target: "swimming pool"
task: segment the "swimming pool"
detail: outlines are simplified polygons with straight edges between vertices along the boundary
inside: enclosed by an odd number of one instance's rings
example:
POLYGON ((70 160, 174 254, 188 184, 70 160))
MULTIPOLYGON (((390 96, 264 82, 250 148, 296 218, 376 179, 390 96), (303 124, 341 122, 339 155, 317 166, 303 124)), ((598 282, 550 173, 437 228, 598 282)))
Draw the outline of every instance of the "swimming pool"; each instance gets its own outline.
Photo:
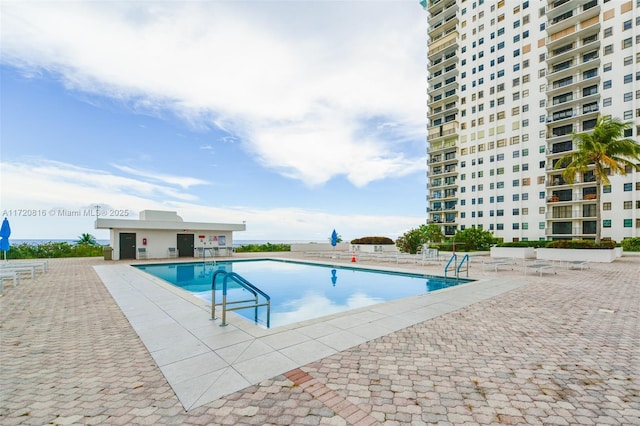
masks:
MULTIPOLYGON (((300 262, 277 260, 236 260, 224 262, 202 262, 138 265, 136 267, 181 288, 206 301, 211 302, 211 284, 214 272, 219 270, 236 273, 266 293, 271 297, 270 327, 276 327, 406 297, 434 291, 471 281, 463 279, 455 279, 417 274, 409 274, 356 268, 344 266, 323 265, 300 262)), ((254 317, 254 309, 244 309, 233 312, 263 326, 266 326, 266 308, 262 307, 258 309, 257 322, 254 317)), ((229 286, 228 300, 246 299, 248 292, 237 286, 229 286)), ((221 281, 216 278, 216 303, 221 300, 221 281)))

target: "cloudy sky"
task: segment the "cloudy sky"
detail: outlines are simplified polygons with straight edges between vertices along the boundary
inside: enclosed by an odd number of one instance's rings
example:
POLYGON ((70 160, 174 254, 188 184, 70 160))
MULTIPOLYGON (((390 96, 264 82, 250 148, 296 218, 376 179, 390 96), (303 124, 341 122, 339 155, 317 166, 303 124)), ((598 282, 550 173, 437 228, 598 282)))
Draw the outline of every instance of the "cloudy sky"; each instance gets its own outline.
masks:
POLYGON ((84 211, 99 205, 102 211, 126 211, 133 220, 142 209, 175 210, 186 221, 247 223, 247 231, 236 235, 235 239, 326 241, 334 228, 345 240, 374 234, 395 238, 425 222, 426 14, 417 1, 53 1, 2 1, 0 15, 1 213, 11 219, 13 239, 73 239, 85 231, 106 239, 106 231, 92 229, 94 218, 84 211), (63 212, 80 212, 80 216, 66 216, 63 212))

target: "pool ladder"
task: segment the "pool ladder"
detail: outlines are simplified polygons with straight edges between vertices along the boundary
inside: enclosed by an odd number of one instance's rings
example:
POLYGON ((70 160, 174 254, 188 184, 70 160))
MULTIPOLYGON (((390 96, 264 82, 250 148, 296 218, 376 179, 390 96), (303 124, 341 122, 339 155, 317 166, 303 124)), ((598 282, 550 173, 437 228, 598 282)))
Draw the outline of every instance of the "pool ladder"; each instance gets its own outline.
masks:
POLYGON ((241 309, 254 308, 254 321, 258 323, 258 307, 267 306, 267 310, 266 327, 270 328, 270 296, 255 286, 238 274, 233 272, 229 272, 222 270, 217 270, 213 275, 211 289, 212 293, 211 320, 216 319, 215 314, 215 310, 216 306, 222 306, 222 321, 220 326, 226 326, 226 315, 227 311, 239 310, 241 309), (240 300, 234 301, 227 301, 227 293, 229 281, 232 281, 239 285, 253 295, 253 299, 240 300), (222 275, 222 303, 216 303, 215 294, 215 286, 217 275, 222 275), (232 305, 250 302, 253 304, 231 307, 227 307, 227 305, 232 305), (265 299, 265 302, 259 303, 259 295, 265 299))
POLYGON ((469 265, 470 260, 468 254, 465 254, 458 265, 457 260, 458 256, 454 252, 451 257, 447 263, 444 269, 444 274, 445 280, 447 277, 447 273, 450 265, 453 261, 454 271, 455 269, 456 278, 459 278, 461 268, 466 262, 466 277, 468 277, 469 265))

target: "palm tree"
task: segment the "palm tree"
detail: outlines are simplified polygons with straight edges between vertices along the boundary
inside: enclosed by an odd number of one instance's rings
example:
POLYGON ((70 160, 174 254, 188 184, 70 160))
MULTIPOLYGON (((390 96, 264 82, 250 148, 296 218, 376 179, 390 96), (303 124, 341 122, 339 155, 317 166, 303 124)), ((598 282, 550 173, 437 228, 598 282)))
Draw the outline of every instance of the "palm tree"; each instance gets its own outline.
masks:
POLYGON ((640 161, 640 145, 633 140, 623 138, 625 130, 632 126, 632 122, 622 122, 618 119, 613 119, 609 116, 600 116, 597 120, 595 127, 590 132, 578 133, 573 133, 573 140, 576 144, 576 150, 561 157, 555 165, 553 169, 565 168, 562 174, 564 180, 570 184, 574 183, 577 175, 585 172, 593 167, 596 186, 596 244, 600 244, 601 234, 601 191, 602 185, 609 185, 608 171, 612 174, 626 175, 627 166, 640 170, 640 164, 634 163, 640 161))
POLYGON ((93 245, 91 246, 97 245, 97 242, 94 236, 88 233, 83 233, 76 242, 77 244, 86 245, 93 245))

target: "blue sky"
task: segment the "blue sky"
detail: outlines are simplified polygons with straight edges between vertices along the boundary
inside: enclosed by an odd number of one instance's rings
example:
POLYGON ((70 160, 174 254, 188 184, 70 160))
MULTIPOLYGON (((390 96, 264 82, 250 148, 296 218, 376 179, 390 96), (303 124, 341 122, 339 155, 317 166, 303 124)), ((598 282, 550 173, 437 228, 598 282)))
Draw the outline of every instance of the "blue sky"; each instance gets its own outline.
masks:
POLYGON ((235 239, 327 241, 334 227, 345 240, 377 234, 394 238, 425 222, 426 14, 415 1, 376 1, 128 2, 1 1, 0 89, 1 185, 0 211, 12 221, 12 239, 74 238, 85 231, 106 239, 106 231, 93 229, 93 216, 67 217, 60 210, 82 211, 98 204, 102 210, 127 210, 133 220, 142 209, 176 210, 184 220, 231 223, 246 221, 248 231, 236 234, 235 239))

